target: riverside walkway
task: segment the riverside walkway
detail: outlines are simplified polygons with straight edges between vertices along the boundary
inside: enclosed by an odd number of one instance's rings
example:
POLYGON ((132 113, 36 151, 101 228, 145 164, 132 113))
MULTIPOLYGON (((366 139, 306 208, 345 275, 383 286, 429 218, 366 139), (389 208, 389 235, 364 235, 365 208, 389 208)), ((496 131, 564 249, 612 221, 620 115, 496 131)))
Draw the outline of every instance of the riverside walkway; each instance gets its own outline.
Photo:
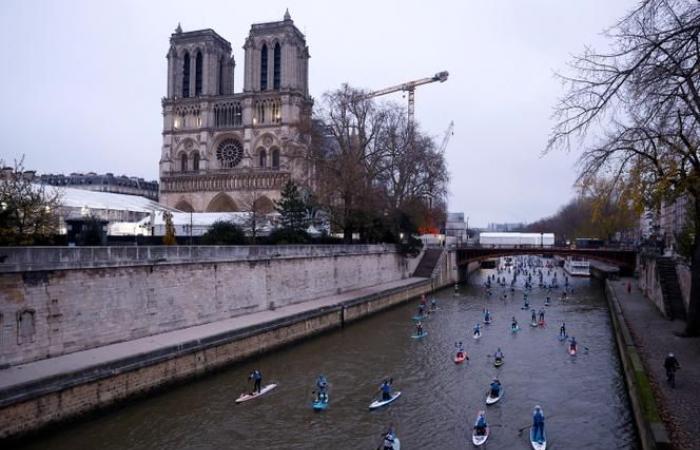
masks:
POLYGON ((679 450, 700 450, 700 429, 697 424, 700 417, 700 338, 680 338, 675 333, 683 331, 686 322, 667 320, 656 307, 635 285, 635 280, 631 278, 623 278, 617 281, 609 282, 617 295, 622 311, 651 381, 661 416, 666 424, 675 448, 679 450), (682 368, 676 375, 676 388, 672 389, 666 383, 663 363, 668 352, 674 352, 682 368), (632 283, 631 293, 627 292, 627 284, 632 283))
POLYGON ((281 321, 290 320, 305 314, 338 307, 354 300, 383 294, 390 291, 398 291, 427 283, 424 278, 407 278, 407 279, 349 291, 340 294, 228 319, 104 346, 10 367, 0 370, 0 404, 7 404, 22 400, 22 397, 53 389, 60 389, 68 385, 81 382, 84 374, 100 377, 98 372, 106 374, 132 369, 142 358, 172 357, 173 352, 180 353, 200 344, 228 339, 231 334, 251 332, 258 332, 261 327, 271 326, 281 321))

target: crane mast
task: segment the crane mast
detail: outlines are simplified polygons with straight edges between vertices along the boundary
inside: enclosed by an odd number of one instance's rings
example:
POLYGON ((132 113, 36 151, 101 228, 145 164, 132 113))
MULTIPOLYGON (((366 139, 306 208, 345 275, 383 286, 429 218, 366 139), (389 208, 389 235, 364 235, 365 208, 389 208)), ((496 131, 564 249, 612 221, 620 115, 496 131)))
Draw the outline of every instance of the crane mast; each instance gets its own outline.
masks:
POLYGON ((435 74, 434 76, 408 82, 371 92, 366 95, 367 98, 372 98, 400 91, 408 93, 408 115, 409 123, 413 125, 415 104, 415 88, 419 86, 435 82, 442 82, 447 81, 449 74, 446 70, 435 74))

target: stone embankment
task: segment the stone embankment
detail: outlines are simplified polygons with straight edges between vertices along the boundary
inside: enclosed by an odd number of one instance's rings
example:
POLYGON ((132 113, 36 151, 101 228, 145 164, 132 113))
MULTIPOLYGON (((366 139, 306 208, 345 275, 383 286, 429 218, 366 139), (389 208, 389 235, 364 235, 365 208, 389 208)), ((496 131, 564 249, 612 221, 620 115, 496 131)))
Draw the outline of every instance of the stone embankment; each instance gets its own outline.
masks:
POLYGON ((442 251, 430 278, 410 277, 419 261, 405 259, 391 246, 366 246, 362 249, 344 246, 321 248, 276 248, 277 254, 237 249, 222 257, 223 250, 212 250, 209 257, 200 255, 196 261, 174 257, 148 262, 138 257, 130 267, 119 249, 116 261, 113 252, 73 254, 68 257, 44 256, 59 268, 49 270, 42 258, 14 259, 7 257, 0 267, 0 317, 11 317, 13 322, 0 329, 9 328, 16 339, 0 339, 4 369, 0 369, 0 439, 18 436, 202 374, 252 356, 338 327, 455 282, 454 254, 442 251))

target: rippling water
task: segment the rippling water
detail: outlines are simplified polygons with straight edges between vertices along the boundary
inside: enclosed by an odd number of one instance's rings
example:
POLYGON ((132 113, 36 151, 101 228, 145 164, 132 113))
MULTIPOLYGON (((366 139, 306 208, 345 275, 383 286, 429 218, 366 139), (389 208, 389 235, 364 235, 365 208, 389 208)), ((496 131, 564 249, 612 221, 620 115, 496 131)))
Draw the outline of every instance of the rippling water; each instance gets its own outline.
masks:
MULTIPOLYGON (((429 335, 421 340, 410 339, 417 300, 338 330, 255 359, 156 396, 134 402, 95 419, 65 426, 62 430, 26 443, 26 449, 282 449, 377 449, 381 432, 393 423, 405 449, 455 449, 471 447, 471 426, 478 410, 484 409, 493 431, 486 448, 529 449, 527 430, 520 435, 517 430, 530 424, 533 405, 542 404, 547 417, 546 428, 551 449, 634 449, 638 447, 602 290, 593 280, 575 279, 573 297, 561 304, 558 291, 554 291, 552 305, 546 309, 547 328, 530 328, 528 311, 521 310, 523 292, 519 289, 504 302, 499 287, 488 300, 480 286, 484 276, 495 271, 486 270, 472 276, 472 286, 462 287, 457 297, 451 288, 435 294, 440 310, 424 323, 429 335), (263 371, 264 383, 275 381, 280 386, 265 397, 240 405, 234 405, 235 398, 249 387, 245 378, 255 366, 263 371), (393 376, 396 389, 404 393, 394 404, 370 413, 368 407, 384 375, 393 376), (331 384, 329 410, 315 414, 311 408, 313 384, 318 373, 326 374, 331 384), (506 390, 501 402, 487 408, 483 402, 491 378, 497 374, 506 390), (561 320, 580 343, 578 357, 571 358, 557 336, 561 320), (471 328, 480 320, 484 306, 491 310, 494 323, 484 328, 483 337, 477 341, 471 339, 471 328), (463 341, 471 360, 462 366, 453 364, 454 342, 463 341), (500 346, 505 355, 505 364, 497 370, 488 356, 500 346), (515 315, 523 328, 516 334, 510 333, 510 317, 515 315)), ((531 306, 539 309, 544 303, 545 291, 535 288, 529 295, 531 306)))

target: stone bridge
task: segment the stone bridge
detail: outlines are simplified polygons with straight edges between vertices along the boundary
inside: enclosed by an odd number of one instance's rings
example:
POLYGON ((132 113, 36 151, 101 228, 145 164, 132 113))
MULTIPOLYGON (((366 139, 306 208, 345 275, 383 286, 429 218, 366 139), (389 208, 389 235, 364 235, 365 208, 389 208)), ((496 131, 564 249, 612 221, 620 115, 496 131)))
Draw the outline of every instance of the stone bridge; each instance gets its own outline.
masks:
POLYGON ((633 273, 636 266, 637 250, 626 248, 606 248, 588 249, 546 246, 507 246, 472 245, 457 247, 457 264, 459 268, 473 262, 502 257, 523 255, 562 256, 580 256, 592 260, 596 260, 619 267, 622 273, 633 273))

